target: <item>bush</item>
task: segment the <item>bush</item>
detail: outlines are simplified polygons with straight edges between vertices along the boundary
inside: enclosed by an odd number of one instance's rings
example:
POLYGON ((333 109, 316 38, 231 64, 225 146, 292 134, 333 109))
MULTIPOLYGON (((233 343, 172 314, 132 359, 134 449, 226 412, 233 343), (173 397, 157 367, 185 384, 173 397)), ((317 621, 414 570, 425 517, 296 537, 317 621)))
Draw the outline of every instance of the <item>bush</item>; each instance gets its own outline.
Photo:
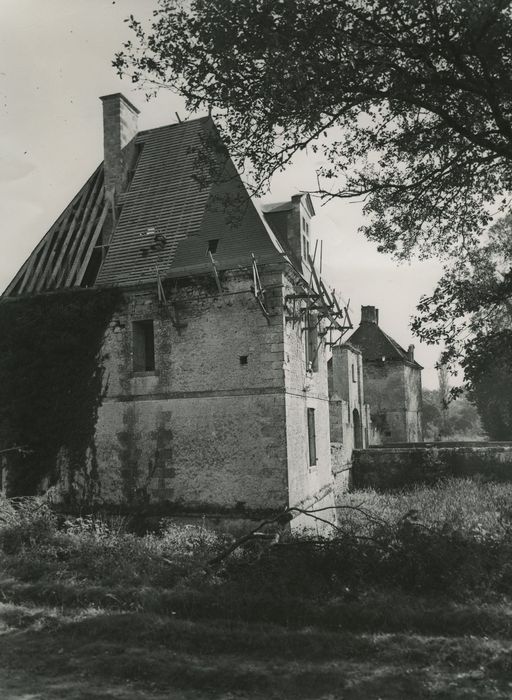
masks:
POLYGON ((233 540, 201 525, 185 525, 170 521, 162 522, 159 532, 138 536, 128 531, 124 519, 92 516, 67 520, 58 527, 56 519, 43 499, 0 500, 0 556, 3 570, 24 581, 37 583, 38 591, 51 591, 56 600, 79 600, 146 609, 180 609, 188 616, 224 615, 228 617, 289 623, 303 618, 307 611, 335 600, 346 602, 370 595, 374 591, 443 596, 458 600, 473 596, 512 595, 512 484, 479 484, 464 480, 451 480, 433 487, 417 487, 399 494, 360 492, 347 495, 340 504, 338 528, 332 539, 289 537, 271 547, 266 539, 247 544, 212 568, 206 565, 233 540))
POLYGON ((391 492, 378 492, 371 489, 354 492, 343 496, 338 513, 339 525, 342 531, 361 536, 371 536, 377 527, 383 524, 392 525, 398 523, 406 514, 413 515, 416 520, 429 527, 452 530, 467 534, 480 532, 499 538, 504 535, 512 516, 512 483, 502 483, 484 482, 471 479, 449 478, 429 486, 415 485, 407 489, 391 492))
POLYGON ((191 572, 198 569, 224 545, 226 538, 200 525, 179 525, 170 522, 162 523, 160 533, 138 536, 128 531, 126 518, 91 515, 67 519, 57 527, 58 519, 44 498, 35 498, 1 499, 0 504, 0 550, 4 555, 3 567, 23 581, 59 580, 84 585, 88 582, 103 586, 155 586, 170 588, 191 572))
POLYGON ((31 497, 7 499, 0 495, 0 549, 7 554, 16 554, 24 547, 33 547, 38 546, 52 538, 56 532, 57 519, 46 500, 40 497, 31 497))

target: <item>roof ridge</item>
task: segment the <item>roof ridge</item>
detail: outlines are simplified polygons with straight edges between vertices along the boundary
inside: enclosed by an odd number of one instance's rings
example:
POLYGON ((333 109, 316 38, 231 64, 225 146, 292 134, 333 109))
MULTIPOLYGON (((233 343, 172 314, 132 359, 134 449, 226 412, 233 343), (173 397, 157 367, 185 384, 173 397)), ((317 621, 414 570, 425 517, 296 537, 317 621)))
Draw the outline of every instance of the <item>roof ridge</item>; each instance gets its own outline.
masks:
POLYGON ((196 122, 205 122, 212 117, 206 115, 204 116, 195 118, 171 123, 138 131, 135 138, 140 136, 149 134, 160 130, 192 124, 196 122))

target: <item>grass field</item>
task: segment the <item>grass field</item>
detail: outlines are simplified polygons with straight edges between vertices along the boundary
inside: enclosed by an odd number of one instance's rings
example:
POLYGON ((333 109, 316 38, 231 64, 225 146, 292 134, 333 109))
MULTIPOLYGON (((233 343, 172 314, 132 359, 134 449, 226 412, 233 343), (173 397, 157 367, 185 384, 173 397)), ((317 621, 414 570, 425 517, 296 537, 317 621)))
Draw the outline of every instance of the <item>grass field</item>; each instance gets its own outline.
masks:
POLYGON ((363 492, 351 494, 342 505, 339 531, 333 541, 284 541, 280 544, 256 543, 239 550, 213 568, 206 563, 229 545, 230 539, 199 527, 164 526, 160 532, 140 537, 127 532, 122 522, 88 519, 59 524, 43 502, 0 503, 0 698, 10 700, 121 698, 224 698, 399 699, 404 698, 512 698, 512 537, 509 517, 512 507, 512 486, 452 481, 437 486, 391 495, 363 492))

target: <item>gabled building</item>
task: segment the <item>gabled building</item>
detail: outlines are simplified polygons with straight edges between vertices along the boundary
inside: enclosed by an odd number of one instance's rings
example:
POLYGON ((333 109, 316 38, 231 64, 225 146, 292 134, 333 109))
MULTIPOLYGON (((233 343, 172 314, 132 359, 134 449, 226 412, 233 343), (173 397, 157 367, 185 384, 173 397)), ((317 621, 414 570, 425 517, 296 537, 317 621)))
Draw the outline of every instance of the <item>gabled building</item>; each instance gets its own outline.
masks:
POLYGON ((365 396, 371 407, 371 420, 375 429, 379 432, 382 442, 419 442, 423 441, 421 372, 422 368, 414 358, 414 346, 410 345, 407 352, 379 326, 379 310, 373 306, 361 306, 361 323, 349 339, 349 343, 360 349, 362 354, 365 396))
POLYGON ((307 507, 333 504, 336 475, 347 471, 351 446, 367 444, 368 410, 364 405, 360 353, 340 343, 351 326, 345 311, 319 275, 312 259, 311 220, 315 212, 309 195, 296 195, 288 202, 267 206, 263 215, 256 209, 226 153, 218 149, 215 172, 201 167, 201 156, 216 132, 210 117, 137 132, 137 109, 120 94, 103 96, 104 160, 41 241, 4 293, 4 301, 33 294, 50 294, 63 289, 118 287, 123 293, 123 306, 112 318, 104 338, 104 392, 97 419, 90 459, 82 474, 67 469, 65 445, 59 456, 61 497, 87 487, 90 502, 137 507, 142 503, 168 513, 214 513, 239 517, 279 511, 289 506, 307 507), (352 390, 354 366, 361 389, 352 390), (336 437, 331 460, 331 427, 336 437))

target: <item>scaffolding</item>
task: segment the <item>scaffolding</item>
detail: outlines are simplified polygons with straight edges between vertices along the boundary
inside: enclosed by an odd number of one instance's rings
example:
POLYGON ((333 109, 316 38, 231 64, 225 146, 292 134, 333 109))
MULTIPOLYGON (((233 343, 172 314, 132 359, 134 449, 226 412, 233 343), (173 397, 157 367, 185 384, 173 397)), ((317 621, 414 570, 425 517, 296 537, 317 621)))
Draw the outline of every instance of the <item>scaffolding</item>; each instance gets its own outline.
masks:
POLYGON ((297 323, 302 325, 302 330, 312 331, 316 330, 321 340, 317 349, 317 354, 322 342, 331 347, 340 343, 347 332, 353 328, 349 312, 349 302, 345 305, 341 305, 334 290, 328 290, 321 277, 321 270, 318 274, 315 268, 316 246, 314 257, 308 256, 310 271, 310 280, 299 283, 297 292, 285 295, 286 320, 292 323, 294 328, 297 323), (315 319, 314 326, 310 325, 312 317, 315 319))

